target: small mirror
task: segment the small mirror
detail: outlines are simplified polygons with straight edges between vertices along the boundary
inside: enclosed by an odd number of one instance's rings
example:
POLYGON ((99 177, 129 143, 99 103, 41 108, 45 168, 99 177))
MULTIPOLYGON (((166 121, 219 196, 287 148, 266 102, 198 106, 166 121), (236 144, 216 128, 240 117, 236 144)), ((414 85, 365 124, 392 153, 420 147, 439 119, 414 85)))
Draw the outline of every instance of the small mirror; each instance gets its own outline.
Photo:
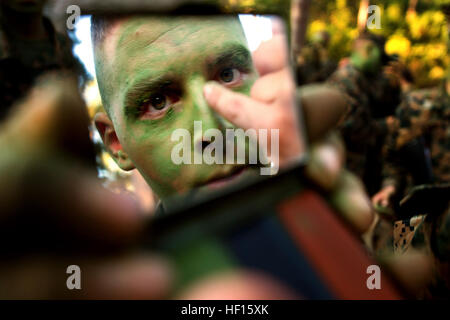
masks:
POLYGON ((283 165, 301 158, 305 149, 300 127, 301 123, 295 99, 295 85, 290 67, 287 40, 281 19, 272 16, 236 15, 167 16, 147 15, 82 16, 76 24, 75 34, 79 42, 74 49, 75 55, 81 60, 92 80, 87 84, 84 95, 92 118, 93 141, 102 148, 99 157, 99 173, 110 188, 126 189, 136 194, 144 207, 150 212, 157 207, 170 207, 176 196, 185 195, 184 199, 192 199, 250 179, 277 174, 283 165), (281 127, 275 116, 290 118, 289 128, 281 127), (296 131, 286 139, 287 129, 296 131))

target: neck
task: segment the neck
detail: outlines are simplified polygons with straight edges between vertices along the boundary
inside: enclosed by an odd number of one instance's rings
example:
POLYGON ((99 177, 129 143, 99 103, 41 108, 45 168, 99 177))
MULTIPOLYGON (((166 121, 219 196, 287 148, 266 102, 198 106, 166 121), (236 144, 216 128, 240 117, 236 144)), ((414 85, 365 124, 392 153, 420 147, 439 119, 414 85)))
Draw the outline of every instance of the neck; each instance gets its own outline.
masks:
POLYGON ((32 12, 28 13, 18 12, 11 9, 7 7, 3 6, 2 9, 2 13, 3 25, 8 27, 9 30, 14 30, 14 33, 20 37, 28 39, 40 39, 44 38, 48 36, 44 26, 42 12, 32 12))

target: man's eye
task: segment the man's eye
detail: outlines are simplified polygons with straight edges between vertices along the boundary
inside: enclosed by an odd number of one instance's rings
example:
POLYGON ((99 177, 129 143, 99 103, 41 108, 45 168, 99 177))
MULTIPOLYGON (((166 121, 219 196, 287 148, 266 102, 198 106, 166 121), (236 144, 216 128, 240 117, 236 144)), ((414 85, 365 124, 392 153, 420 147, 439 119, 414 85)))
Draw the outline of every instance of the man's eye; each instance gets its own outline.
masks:
POLYGON ((158 119, 164 116, 169 108, 179 100, 178 96, 174 95, 167 94, 161 93, 156 93, 151 95, 148 99, 144 100, 143 104, 141 106, 141 115, 140 115, 142 119, 148 118, 149 119, 158 119))
POLYGON ((231 85, 240 80, 241 76, 241 74, 239 70, 235 68, 225 68, 220 72, 219 77, 220 82, 224 83, 225 84, 231 85))
POLYGON ((165 108, 167 104, 167 99, 165 95, 161 94, 158 93, 151 96, 149 100, 150 104, 153 108, 157 110, 161 110, 165 108))

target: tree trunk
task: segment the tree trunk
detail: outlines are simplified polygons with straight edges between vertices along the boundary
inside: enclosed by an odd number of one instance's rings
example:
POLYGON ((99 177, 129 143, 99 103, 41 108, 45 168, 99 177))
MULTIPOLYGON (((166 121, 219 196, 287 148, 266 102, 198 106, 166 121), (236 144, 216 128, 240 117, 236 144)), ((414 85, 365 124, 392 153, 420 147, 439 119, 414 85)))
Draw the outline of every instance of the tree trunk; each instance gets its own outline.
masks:
POLYGON ((358 28, 359 32, 362 32, 366 27, 368 16, 368 9, 370 2, 369 0, 361 0, 360 3, 358 15, 358 28))
POLYGON ((410 0, 409 3, 408 12, 413 13, 417 12, 416 11, 416 9, 418 2, 418 0, 410 0))
POLYGON ((308 21, 308 13, 311 1, 309 0, 292 0, 291 3, 291 31, 292 29, 291 38, 292 54, 294 58, 299 54, 303 45, 305 41, 308 21))

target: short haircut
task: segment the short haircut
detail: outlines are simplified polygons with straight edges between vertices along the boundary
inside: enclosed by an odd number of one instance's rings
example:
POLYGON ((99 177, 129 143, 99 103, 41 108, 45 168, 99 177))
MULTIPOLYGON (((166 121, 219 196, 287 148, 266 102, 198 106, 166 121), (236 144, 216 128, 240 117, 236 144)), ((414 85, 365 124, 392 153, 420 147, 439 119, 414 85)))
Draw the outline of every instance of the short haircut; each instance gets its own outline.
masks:
POLYGON ((91 36, 93 44, 95 45, 103 42, 105 38, 109 31, 109 28, 121 17, 116 15, 112 16, 103 16, 93 15, 91 18, 91 36))
MULTIPOLYGON (((93 15, 91 18, 91 39, 93 46, 95 60, 96 58, 97 52, 103 43, 108 34, 110 29, 122 16, 114 15, 115 16, 110 15, 106 16, 100 15, 93 15)), ((102 72, 101 68, 97 65, 96 61, 95 66, 97 77, 97 82, 102 100, 103 105, 104 109, 111 119, 111 112, 110 112, 108 96, 106 93, 106 85, 107 81, 102 81, 99 76, 102 72)))

